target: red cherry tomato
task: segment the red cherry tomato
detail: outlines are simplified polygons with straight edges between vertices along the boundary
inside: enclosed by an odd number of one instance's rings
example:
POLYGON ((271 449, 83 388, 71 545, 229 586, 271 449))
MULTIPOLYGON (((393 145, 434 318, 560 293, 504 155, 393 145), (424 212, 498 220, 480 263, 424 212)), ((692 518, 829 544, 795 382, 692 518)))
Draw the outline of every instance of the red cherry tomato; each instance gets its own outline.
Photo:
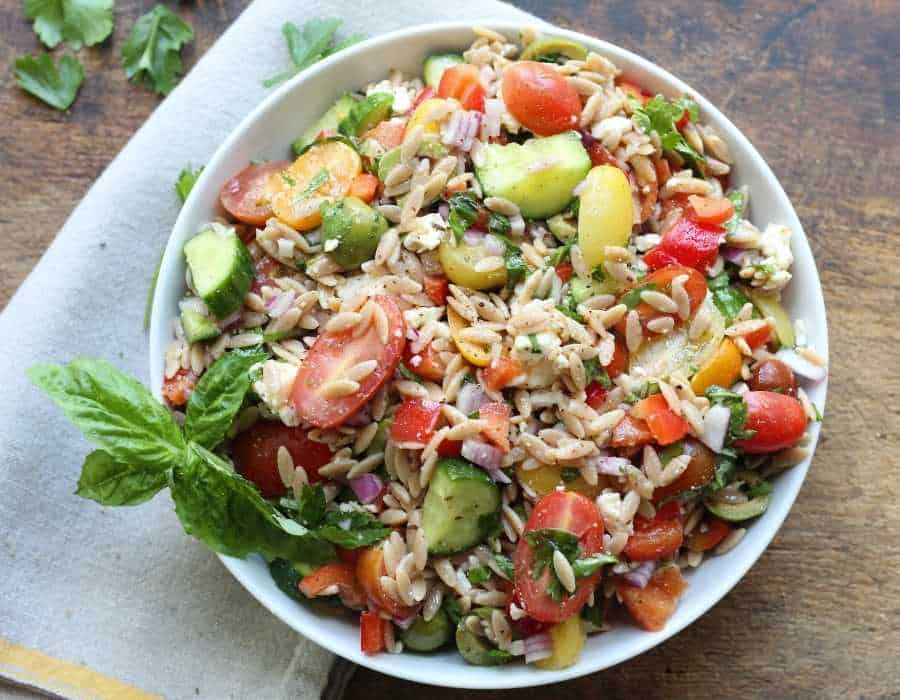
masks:
POLYGON ((427 399, 407 398, 400 406, 395 414, 390 430, 390 438, 396 442, 426 444, 431 440, 441 414, 441 404, 427 399))
POLYGON ((274 161, 258 165, 250 165, 227 181, 222 187, 219 197, 221 205, 232 217, 244 223, 260 226, 264 224, 266 220, 272 216, 272 210, 265 198, 264 191, 265 184, 271 175, 284 170, 291 165, 291 161, 274 161))
POLYGON ((719 246, 724 236, 724 230, 720 226, 696 221, 684 216, 665 232, 660 243, 645 254, 644 260, 650 269, 656 270, 671 264, 681 264, 706 273, 715 262, 718 255, 719 246))
POLYGON ((486 387, 494 391, 500 391, 509 385, 513 380, 524 372, 521 363, 507 355, 502 355, 492 359, 488 367, 483 370, 482 374, 482 378, 486 387))
POLYGON ((628 95, 640 101, 642 105, 650 100, 651 96, 643 91, 643 89, 636 83, 623 79, 618 79, 615 84, 628 95))
POLYGON ((687 538, 686 544, 689 549, 696 552, 707 551, 716 547, 730 534, 733 528, 729 524, 717 517, 710 516, 693 532, 687 538))
POLYGON ((688 195, 688 216, 698 222, 713 225, 723 225, 734 215, 734 204, 727 197, 706 197, 695 195, 688 195))
POLYGON ((479 69, 475 65, 463 63, 452 66, 444 70, 438 89, 438 96, 444 98, 453 98, 459 101, 463 109, 483 112, 486 92, 481 77, 479 69))
POLYGON ((776 359, 770 359, 756 365, 753 369, 748 385, 753 391, 765 391, 781 393, 791 396, 796 396, 797 390, 797 382, 793 371, 784 363, 776 359))
POLYGON ((462 441, 452 440, 444 440, 438 445, 437 452, 440 457, 457 457, 461 456, 462 441))
POLYGON ((628 352, 624 341, 619 336, 615 336, 615 347, 612 359, 609 365, 605 367, 608 376, 613 379, 620 375, 627 368, 628 358, 628 352))
POLYGON ((614 427, 609 444, 612 447, 621 449, 626 448, 633 448, 640 447, 653 441, 653 436, 645 422, 626 414, 624 418, 614 427))
POLYGON ((692 456, 685 471, 674 481, 665 486, 657 487, 653 493, 653 500, 657 502, 674 495, 678 495, 691 490, 700 488, 710 481, 715 475, 716 455, 704 445, 693 438, 687 438, 681 443, 683 452, 692 456))
POLYGON ((164 397, 169 404, 174 407, 180 407, 186 405, 195 386, 199 378, 189 369, 180 369, 171 377, 166 377, 163 382, 162 391, 164 397))
POLYGON ((378 142, 385 150, 389 150, 400 145, 402 143, 405 131, 405 124, 392 120, 384 120, 368 131, 363 134, 362 139, 372 139, 378 142))
POLYGON ((356 567, 356 578, 371 602, 384 611, 397 618, 407 618, 414 612, 415 608, 403 606, 385 593, 382 589, 380 580, 386 573, 381 546, 373 546, 363 550, 359 557, 356 567))
POLYGON ((684 417, 676 414, 672 411, 664 397, 660 394, 655 394, 638 402, 630 411, 633 416, 641 420, 645 421, 656 442, 661 445, 668 445, 684 437, 688 432, 689 426, 684 417))
POLYGON ((756 431, 753 437, 735 442, 736 446, 748 453, 759 454, 777 451, 794 445, 803 435, 806 429, 807 417, 802 405, 796 398, 782 394, 769 391, 750 391, 742 395, 749 411, 745 429, 756 431))
POLYGON ((487 426, 481 431, 484 437, 505 453, 510 450, 509 433, 511 412, 509 406, 501 402, 488 402, 482 404, 479 409, 479 417, 487 422, 487 426))
POLYGON ((277 465, 277 454, 280 446, 284 446, 290 454, 295 464, 303 467, 311 484, 321 480, 318 470, 331 460, 332 454, 327 445, 310 440, 306 431, 296 427, 288 427, 277 421, 260 421, 236 437, 232 444, 232 452, 237 471, 256 485, 264 496, 271 498, 283 495, 288 491, 280 476, 277 465))
POLYGON ((434 304, 438 306, 442 306, 446 304, 449 287, 449 279, 443 275, 430 275, 424 277, 424 285, 425 293, 434 304))
POLYGON ((433 381, 438 382, 442 381, 446 368, 438 352, 429 343, 421 352, 413 354, 408 344, 403 357, 404 365, 411 371, 420 377, 433 381))
POLYGON ((379 295, 372 298, 388 319, 387 343, 382 344, 376 322, 371 323, 365 332, 354 339, 352 329, 340 332, 322 332, 311 348, 298 372, 293 386, 291 400, 300 418, 317 427, 328 428, 340 425, 355 413, 394 373, 405 346, 405 324, 401 311, 392 297, 379 295), (333 381, 345 378, 347 370, 364 361, 374 359, 377 363, 376 369, 361 381, 357 391, 347 396, 330 399, 322 390, 333 381))
POLYGON ((676 553, 683 543, 683 526, 681 518, 680 508, 676 502, 670 502, 667 506, 660 509, 652 519, 636 516, 634 520, 634 531, 629 538, 623 551, 626 557, 633 561, 653 561, 669 557, 676 553))
MULTIPOLYGON (((538 578, 532 578, 534 552, 524 536, 519 540, 514 556, 515 572, 515 584, 522 601, 522 606, 528 616, 541 622, 555 623, 577 614, 589 598, 602 572, 578 579, 576 591, 570 595, 564 592, 559 603, 555 601, 546 593, 551 574, 549 567, 543 570, 538 578)), ((567 531, 578 537, 583 557, 600 552, 603 547, 603 522, 598 510, 591 500, 575 492, 555 491, 541 498, 532 511, 526 525, 525 532, 540 529, 558 529, 567 531)))
POLYGON ((571 278, 573 274, 573 266, 567 262, 558 264, 555 268, 556 274, 564 284, 568 282, 571 278))
MULTIPOLYGON (((692 317, 705 298, 708 291, 705 276, 693 268, 672 264, 657 270, 640 281, 635 287, 639 288, 654 285, 657 290, 669 295, 671 294, 671 286, 673 279, 681 275, 687 275, 688 278, 684 285, 690 301, 690 316, 692 317)), ((649 321, 664 316, 669 316, 678 324, 681 320, 676 314, 666 314, 642 301, 634 308, 644 326, 649 321)), ((620 337, 625 337, 625 319, 614 326, 616 331, 620 337)))
POLYGON ((390 623, 379 616, 377 611, 370 610, 362 613, 360 621, 360 638, 361 650, 367 654, 376 654, 385 650, 385 625, 390 623))
POLYGON ((676 567, 667 567, 657 572, 646 586, 642 588, 632 585, 623 579, 617 583, 617 592, 626 608, 640 627, 648 631, 660 631, 674 611, 680 597, 688 584, 676 567))
POLYGON ((768 343, 771 337, 772 331, 772 327, 768 325, 762 325, 755 330, 751 331, 743 336, 749 347, 754 349, 762 346, 768 343))
POLYGON ((300 591, 310 599, 320 595, 331 586, 336 586, 340 597, 345 606, 352 608, 361 608, 365 606, 366 600, 365 592, 356 580, 355 566, 341 561, 328 563, 317 568, 310 574, 302 578, 298 586, 300 591))
POLYGON ((577 128, 582 107, 580 98, 576 90, 549 64, 530 61, 521 61, 513 64, 504 72, 501 87, 504 103, 511 114, 527 129, 540 136, 549 136, 577 128))

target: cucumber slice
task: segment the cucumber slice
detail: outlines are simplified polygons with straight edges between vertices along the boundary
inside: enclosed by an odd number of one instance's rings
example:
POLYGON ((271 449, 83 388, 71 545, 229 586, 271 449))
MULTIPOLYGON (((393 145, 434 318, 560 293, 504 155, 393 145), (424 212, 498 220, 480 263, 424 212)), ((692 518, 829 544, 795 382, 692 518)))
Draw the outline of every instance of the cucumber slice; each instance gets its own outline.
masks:
POLYGON ((464 550, 483 541, 495 526, 499 516, 500 500, 500 490, 485 472, 463 459, 443 459, 438 462, 424 502, 422 524, 429 550, 433 554, 450 554, 464 550))
POLYGON ((206 341, 219 336, 221 332, 219 328, 213 320, 207 316, 190 309, 186 309, 181 312, 181 321, 187 340, 191 343, 206 341))
POLYGON ((300 592, 298 586, 301 579, 312 572, 313 568, 305 564, 299 564, 295 565, 283 559, 274 559, 269 564, 270 573, 277 586, 286 594, 295 600, 302 601, 307 599, 300 592))
POLYGON ((377 175, 380 181, 384 182, 387 176, 391 171, 400 161, 400 147, 396 147, 387 151, 379 158, 377 168, 377 175))
POLYGON ((547 219, 547 225, 550 231, 560 242, 565 243, 574 240, 577 235, 577 229, 575 225, 569 221, 561 213, 547 219))
POLYGON ((724 520, 732 522, 737 522, 746 520, 760 516, 766 511, 769 503, 769 495, 761 495, 744 503, 734 504, 715 503, 710 501, 705 501, 705 506, 710 512, 724 520))
POLYGON ((244 244, 237 236, 233 228, 220 226, 203 230, 185 245, 184 252, 192 277, 194 288, 216 318, 223 319, 241 307, 244 298, 250 288, 254 273, 252 260, 244 244))
POLYGON ((295 154, 300 155, 305 148, 314 142, 319 134, 324 131, 333 132, 337 131, 340 122, 347 117, 356 102, 350 95, 343 95, 336 102, 324 115, 297 138, 292 145, 295 154))
POLYGON ((793 323, 781 302, 779 292, 765 292, 752 288, 745 288, 744 290, 763 317, 773 317, 775 324, 775 329, 777 338, 782 347, 794 348, 796 341, 793 323))
POLYGON ((339 122, 338 131, 342 134, 353 137, 361 135, 382 121, 390 117, 393 103, 393 94, 378 92, 373 93, 362 100, 354 103, 346 117, 339 122))
POLYGON ((533 138, 522 144, 512 143, 505 145, 491 144, 483 148, 483 160, 481 165, 476 167, 476 173, 485 195, 507 198, 516 204, 525 218, 546 219, 566 209, 573 198, 573 190, 586 176, 591 168, 591 161, 577 132, 571 131, 544 138, 533 138))
POLYGON ((512 660, 511 654, 494 646, 484 637, 477 636, 467 629, 465 622, 469 615, 475 615, 483 620, 490 621, 493 611, 489 608, 476 608, 468 615, 464 615, 458 623, 455 635, 455 641, 460 654, 468 664, 483 666, 492 666, 504 664, 512 660))
POLYGON ((558 62, 563 63, 566 59, 583 60, 587 57, 588 51, 584 46, 572 40, 560 37, 543 37, 534 41, 526 47, 519 60, 532 60, 548 62, 558 62))
POLYGON ((430 56, 425 60, 423 68, 423 74, 427 85, 436 88, 439 86, 441 78, 445 69, 458 64, 463 63, 464 59, 460 54, 449 53, 447 54, 438 54, 430 56))
POLYGON ((406 647, 414 651, 429 652, 436 650, 448 642, 451 637, 453 630, 447 614, 441 607, 430 621, 426 621, 421 617, 417 617, 414 623, 408 628, 401 632, 401 639, 406 647))

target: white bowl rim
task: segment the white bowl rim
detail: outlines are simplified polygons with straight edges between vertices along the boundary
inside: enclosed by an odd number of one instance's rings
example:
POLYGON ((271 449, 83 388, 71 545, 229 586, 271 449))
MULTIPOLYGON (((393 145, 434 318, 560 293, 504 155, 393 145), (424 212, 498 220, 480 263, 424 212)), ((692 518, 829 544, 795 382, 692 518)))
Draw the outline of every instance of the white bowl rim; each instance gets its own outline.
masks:
MULTIPOLYGON (((809 458, 790 470, 801 476, 789 497, 777 509, 771 506, 764 516, 754 523, 747 536, 755 545, 715 585, 716 591, 700 607, 688 614, 679 616, 677 612, 661 632, 644 632, 639 643, 627 645, 627 650, 598 655, 596 659, 582 657, 575 666, 556 671, 536 671, 513 666, 483 667, 470 666, 464 675, 451 678, 420 672, 415 662, 416 656, 384 654, 370 656, 360 652, 358 642, 348 648, 320 634, 316 627, 301 630, 287 620, 283 608, 296 603, 284 595, 274 598, 260 588, 249 574, 245 561, 217 554, 232 574, 263 606, 300 634, 339 656, 376 671, 414 682, 464 689, 500 689, 537 686, 564 681, 600 671, 635 657, 675 635, 709 610, 733 588, 765 551, 780 528, 797 497, 815 452, 821 426, 813 423, 810 427, 809 458)), ((397 40, 435 33, 470 30, 476 26, 487 27, 514 37, 526 23, 486 19, 481 21, 458 21, 421 24, 376 36, 354 45, 308 68, 277 89, 252 110, 220 145, 201 175, 178 216, 161 262, 153 304, 150 332, 150 373, 152 392, 161 401, 162 366, 170 318, 161 302, 166 280, 171 280, 173 268, 179 263, 180 249, 172 244, 198 200, 195 195, 205 181, 216 173, 220 162, 251 125, 276 106, 285 94, 297 89, 308 79, 358 55, 376 50, 397 40)), ((676 93, 689 94, 694 97, 704 115, 711 115, 726 126, 725 140, 731 144, 737 142, 750 157, 752 166, 762 174, 789 215, 785 222, 793 231, 792 247, 796 258, 811 260, 811 276, 803 284, 813 287, 813 296, 806 302, 825 324, 826 318, 824 299, 818 273, 806 235, 792 205, 779 181, 757 150, 734 124, 699 92, 656 64, 612 43, 578 32, 561 28, 538 19, 533 25, 552 31, 553 35, 581 42, 616 63, 623 59, 667 84, 676 93)), ((828 360, 827 326, 821 335, 817 350, 828 360)), ((818 385, 824 410, 828 378, 818 385)))

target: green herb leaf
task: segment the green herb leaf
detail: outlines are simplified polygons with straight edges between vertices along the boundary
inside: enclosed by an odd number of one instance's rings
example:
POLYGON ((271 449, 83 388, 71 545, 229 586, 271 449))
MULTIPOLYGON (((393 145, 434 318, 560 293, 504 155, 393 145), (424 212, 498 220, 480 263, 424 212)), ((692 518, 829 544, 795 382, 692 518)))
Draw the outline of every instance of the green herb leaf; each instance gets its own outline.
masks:
POLYGON ((29 369, 28 374, 33 383, 46 392, 88 439, 107 452, 112 459, 118 463, 157 469, 163 469, 179 464, 184 458, 185 444, 180 430, 167 409, 158 403, 146 388, 108 363, 100 360, 78 359, 65 366, 37 365, 29 369))
POLYGON ((187 405, 184 429, 186 438, 208 449, 214 449, 224 438, 242 404, 251 384, 249 373, 251 367, 265 360, 269 355, 264 352, 237 353, 232 351, 224 354, 205 371, 191 394, 187 405))
POLYGON ((329 180, 330 176, 328 169, 323 167, 313 177, 298 197, 298 199, 304 199, 310 196, 321 187, 329 180))
POLYGON ((604 611, 602 603, 598 603, 592 606, 587 605, 583 607, 580 614, 581 618, 597 628, 602 627, 604 622, 604 611))
POLYGON ((489 216, 488 227, 489 233, 499 236, 504 237, 509 235, 511 228, 509 218, 501 214, 492 211, 489 216))
POLYGON ((188 166, 182 169, 175 184, 175 188, 178 195, 182 202, 185 202, 189 194, 204 168, 203 165, 194 170, 189 163, 188 166))
POLYGON ((457 625, 462 617, 463 613, 462 609, 457 599, 453 596, 444 596, 442 607, 447 614, 453 625, 457 625))
POLYGON ((735 440, 749 439, 755 434, 754 430, 744 429, 748 416, 748 409, 746 403, 741 395, 716 385, 712 385, 706 389, 705 395, 713 405, 721 404, 726 406, 731 413, 726 444, 730 444, 735 440))
POLYGON ((697 164, 705 161, 705 157, 688 144, 684 137, 676 128, 675 124, 687 109, 691 120, 695 121, 699 116, 696 103, 685 97, 670 101, 661 95, 657 95, 648 101, 645 105, 636 107, 631 118, 645 133, 655 132, 659 135, 662 149, 678 153, 700 175, 697 164))
POLYGON ((119 463, 103 450, 96 450, 87 456, 84 463, 76 492, 81 497, 90 499, 107 506, 127 506, 140 504, 150 499, 167 485, 168 470, 119 463))
POLYGON ((748 297, 736 287, 731 285, 728 273, 724 271, 715 277, 708 280, 708 285, 714 304, 726 319, 728 324, 731 324, 744 305, 749 301, 748 297))
POLYGON ((48 54, 41 54, 36 57, 29 55, 17 57, 14 62, 16 82, 23 89, 58 110, 64 111, 73 103, 84 77, 83 67, 77 59, 71 56, 62 56, 56 66, 48 54))
POLYGON ((324 490, 321 485, 308 485, 303 487, 299 500, 297 502, 297 518, 301 524, 309 528, 314 528, 319 526, 325 518, 326 506, 326 500, 324 490))
POLYGON ((463 235, 474 223, 478 216, 478 208, 476 200, 473 194, 469 190, 452 195, 448 201, 450 210, 448 219, 449 225, 455 236, 458 242, 461 240, 463 235))
POLYGON ((326 513, 323 525, 319 526, 315 531, 318 536, 325 540, 343 548, 354 549, 368 546, 378 543, 390 534, 390 528, 386 526, 369 513, 359 510, 348 511, 330 511, 326 513))
POLYGON ((397 371, 404 379, 415 382, 419 384, 423 384, 424 383, 421 377, 420 377, 412 371, 401 361, 397 366, 397 371))
POLYGON ((175 468, 170 486, 177 514, 185 531, 219 553, 242 558, 253 552, 258 553, 268 560, 278 558, 315 565, 327 563, 336 557, 334 547, 295 521, 281 515, 260 494, 254 485, 235 472, 226 461, 199 445, 191 444, 187 452, 188 457, 184 465, 175 468))
POLYGON ((566 467, 561 470, 560 475, 562 480, 567 483, 575 480, 579 478, 580 474, 579 469, 571 467, 566 467))
MULTIPOLYGON (((560 551, 570 561, 577 559, 580 549, 577 537, 568 531, 549 528, 533 530, 525 534, 525 539, 531 547, 533 552, 532 577, 536 579, 540 577, 544 569, 549 568, 553 572, 552 560, 554 551, 560 551)), ((556 578, 554 574, 551 578, 556 578)))
POLYGON ((497 566, 507 580, 514 580, 514 566, 511 560, 507 556, 500 554, 494 554, 494 560, 497 566))
POLYGON ((113 27, 113 0, 24 0, 24 14, 30 19, 34 20, 33 29, 44 44, 51 49, 57 46, 61 41, 65 41, 75 49, 79 49, 83 46, 91 46, 103 41, 111 34, 113 27))
POLYGON ((651 282, 644 285, 638 286, 624 294, 619 301, 624 304, 630 310, 638 306, 641 302, 641 293, 644 291, 657 291, 657 285, 651 282))
POLYGON ((548 267, 555 267, 566 260, 569 259, 572 246, 573 246, 574 242, 568 242, 554 249, 548 259, 548 267))
POLYGON ((770 482, 765 480, 761 480, 749 486, 747 490, 747 496, 751 499, 761 496, 767 495, 773 492, 774 488, 770 482))
POLYGON ((739 226, 741 220, 744 218, 747 204, 747 196, 742 190, 735 190, 727 194, 728 199, 732 202, 734 210, 732 217, 724 224, 724 226, 728 234, 734 234, 739 226))
POLYGON ((570 318, 581 323, 585 323, 583 318, 574 307, 574 299, 567 295, 567 296, 564 300, 568 305, 561 304, 556 306, 556 309, 570 318))
POLYGON ((612 388, 612 382, 606 369, 602 366, 597 358, 592 358, 583 362, 585 371, 587 385, 595 381, 600 384, 602 388, 608 390, 612 388))
POLYGON ((507 245, 504 255, 504 263, 506 268, 507 276, 506 286, 511 289, 521 280, 525 278, 531 271, 521 252, 520 248, 506 241, 507 245))
POLYGON ((177 78, 183 70, 180 53, 182 47, 193 40, 194 35, 191 27, 165 6, 157 5, 154 9, 140 17, 135 24, 124 45, 121 53, 126 74, 130 80, 143 83, 147 87, 163 95, 167 94, 174 88, 177 78))
POLYGON ((531 333, 527 335, 530 345, 530 351, 535 354, 541 355, 543 351, 541 347, 536 334, 531 333))
POLYGON ((614 556, 607 554, 599 554, 588 557, 576 559, 572 564, 572 568, 576 578, 591 576, 603 567, 607 565, 618 563, 618 559, 614 556))
POLYGON ((363 39, 363 35, 355 34, 336 44, 334 42, 336 32, 342 23, 341 19, 314 17, 307 21, 301 29, 289 21, 281 26, 293 67, 262 82, 265 87, 271 87, 291 78, 306 67, 363 39))
POLYGON ((470 569, 466 572, 467 579, 474 585, 480 585, 486 582, 491 578, 492 574, 491 570, 486 566, 481 565, 470 569))

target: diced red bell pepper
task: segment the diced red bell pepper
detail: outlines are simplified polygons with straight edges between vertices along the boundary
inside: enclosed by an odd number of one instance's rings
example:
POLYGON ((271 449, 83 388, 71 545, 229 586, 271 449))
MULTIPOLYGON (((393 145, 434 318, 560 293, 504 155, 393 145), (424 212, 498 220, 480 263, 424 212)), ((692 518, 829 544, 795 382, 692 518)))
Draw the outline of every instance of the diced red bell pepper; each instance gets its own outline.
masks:
POLYGON ((443 275, 429 275, 424 278, 424 289, 426 294, 433 303, 438 306, 442 306, 446 304, 449 286, 449 281, 447 277, 443 275))
POLYGON ((368 610, 362 613, 360 623, 360 628, 361 650, 367 654, 376 654, 385 650, 385 625, 390 623, 380 617, 377 611, 368 610))
POLYGON ((445 98, 456 98, 464 109, 483 112, 486 93, 479 69, 472 64, 462 63, 445 69, 438 88, 438 96, 445 98))
POLYGON ((722 196, 716 197, 705 197, 697 195, 689 195, 687 214, 695 222, 722 226, 734 215, 734 204, 727 198, 722 196))
POLYGON ((674 611, 681 595, 688 584, 676 567, 666 567, 656 573, 645 588, 639 588, 622 579, 617 585, 617 592, 623 603, 640 627, 649 631, 658 631, 662 629, 674 611))
POLYGON ((487 427, 482 432, 485 438, 505 453, 510 450, 509 433, 511 411, 508 405, 501 402, 488 402, 481 405, 479 409, 479 417, 487 422, 487 427))
POLYGON ((631 561, 653 561, 669 557, 676 553, 683 543, 683 526, 680 507, 676 501, 668 503, 657 512, 654 518, 650 519, 637 515, 634 520, 634 530, 627 542, 623 552, 631 561))
POLYGON ((499 391, 505 388, 517 377, 523 373, 523 367, 518 361, 508 356, 501 355, 492 359, 488 367, 483 370, 482 376, 485 386, 492 391, 499 391))
POLYGON ((354 608, 360 608, 364 606, 366 599, 365 593, 357 581, 355 573, 355 565, 344 561, 337 561, 325 564, 317 568, 310 574, 302 578, 298 585, 299 589, 305 596, 312 598, 322 594, 325 590, 332 586, 336 587, 341 598, 345 605, 354 608))
POLYGON ((423 350, 418 353, 413 353, 410 348, 408 343, 404 351, 403 363, 410 371, 423 378, 437 382, 442 381, 446 368, 438 353, 431 344, 427 345, 423 350))
POLYGON ((688 432, 689 426, 684 417, 678 415, 672 411, 664 397, 660 394, 655 394, 642 400, 631 409, 631 414, 638 419, 645 421, 656 442, 662 445, 668 445, 684 437, 688 432))
POLYGON ((714 516, 710 516, 704 523, 688 536, 686 544, 689 549, 696 552, 708 551, 718 546, 732 531, 733 527, 723 520, 714 516))
POLYGON ((462 441, 454 440, 444 440, 438 445, 437 452, 440 457, 457 457, 461 456, 462 441))
POLYGON ((759 328, 748 333, 743 336, 750 348, 754 349, 763 346, 770 341, 772 329, 770 325, 764 325, 759 327, 759 328))
POLYGON ((686 217, 681 217, 663 236, 661 243, 649 251, 644 257, 644 261, 653 271, 675 263, 687 266, 704 273, 715 263, 724 231, 720 226, 694 221, 686 217))
POLYGON ((597 382, 591 382, 586 388, 586 403, 592 408, 597 409, 605 402, 608 394, 607 390, 597 382))
POLYGON ((614 427, 610 441, 610 446, 616 448, 631 448, 640 447, 653 441, 653 436, 645 422, 636 418, 626 414, 624 418, 614 427))
POLYGON ((565 285, 571 278, 573 274, 573 268, 571 264, 572 263, 565 262, 558 264, 555 268, 557 275, 565 285))
POLYGON ((348 194, 350 196, 356 197, 367 203, 374 199, 380 183, 376 176, 369 173, 361 173, 352 180, 348 194))
POLYGON ((394 417, 390 432, 391 439, 396 442, 426 444, 432 439, 441 413, 441 403, 426 399, 408 398, 401 404, 394 417))

